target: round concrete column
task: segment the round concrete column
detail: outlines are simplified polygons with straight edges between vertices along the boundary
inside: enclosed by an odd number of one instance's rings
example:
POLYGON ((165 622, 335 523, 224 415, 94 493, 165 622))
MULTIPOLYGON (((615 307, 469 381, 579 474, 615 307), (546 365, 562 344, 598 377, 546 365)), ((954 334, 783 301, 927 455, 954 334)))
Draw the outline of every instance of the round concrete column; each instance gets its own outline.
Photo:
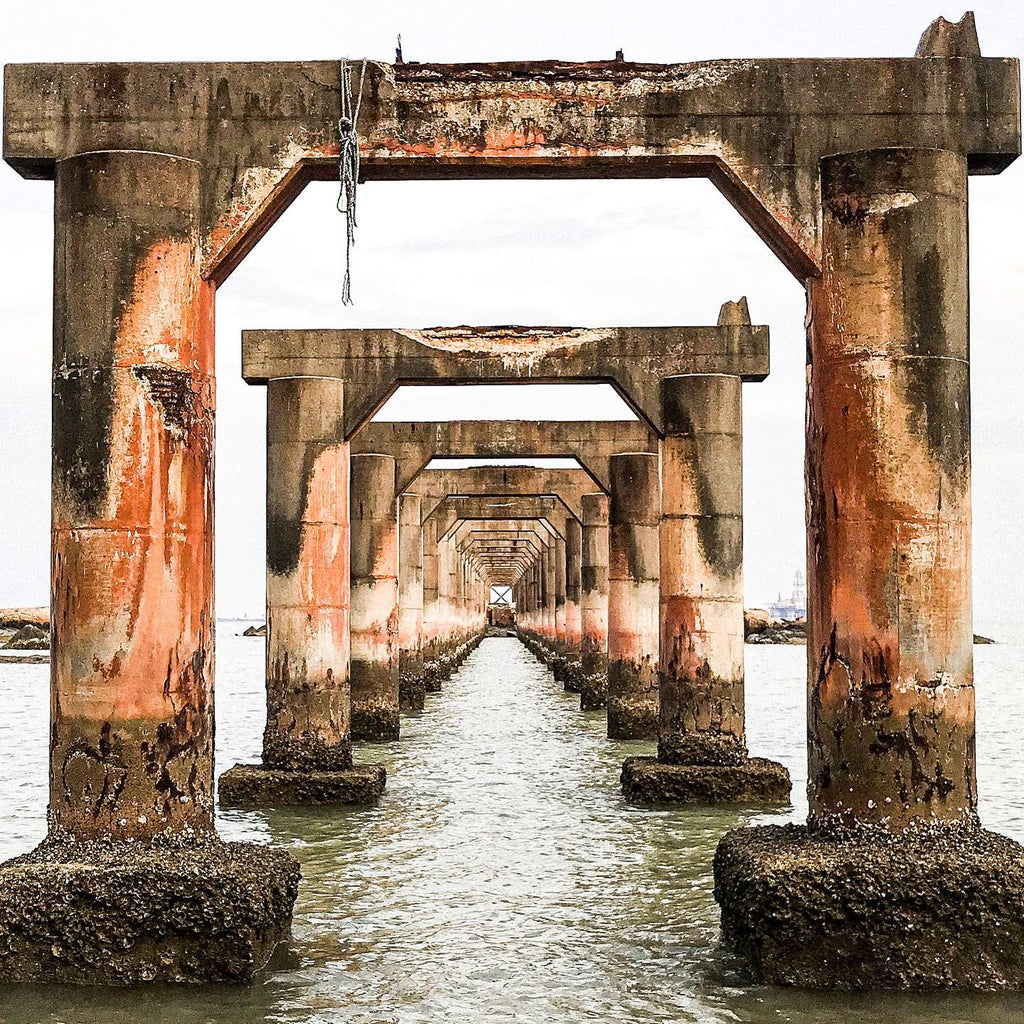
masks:
POLYGON ((424 553, 421 519, 422 505, 420 494, 404 493, 399 498, 399 674, 400 703, 404 710, 422 710, 424 703, 423 611, 424 599, 423 567, 424 553))
POLYGON ((827 158, 822 161, 823 275, 811 285, 807 424, 809 820, 813 826, 880 824, 896 830, 915 824, 975 821, 976 794, 971 589, 970 424, 966 170, 963 156, 936 150, 880 150, 827 158))
POLYGON ((399 700, 397 635, 398 613, 398 537, 395 486, 396 467, 394 457, 377 454, 358 454, 351 458, 351 661, 352 737, 356 740, 381 741, 397 739, 399 734, 399 700))
POLYGON ((599 492, 582 496, 581 611, 581 710, 597 710, 606 706, 608 669, 608 520, 609 502, 606 494, 599 492))
POLYGON ((94 152, 56 162, 55 219, 51 610, 52 628, 49 828, 52 836, 144 838, 159 834, 213 832, 213 611, 214 289, 200 277, 200 166, 193 161, 146 152, 94 152))
POLYGON ((543 635, 546 649, 548 653, 552 652, 557 636, 557 570, 556 566, 557 554, 557 545, 556 538, 551 537, 545 551, 542 576, 542 586, 544 601, 543 635))
POLYGON ((657 736, 658 697, 657 673, 659 641, 659 531, 661 503, 658 454, 647 453, 613 454, 610 462, 608 646, 608 736, 617 739, 652 739, 657 736))
POLYGON ((571 516, 566 523, 565 551, 566 563, 565 642, 565 671, 564 684, 566 689, 572 692, 580 692, 582 678, 581 657, 581 633, 582 623, 581 600, 581 579, 582 533, 580 521, 571 516))
POLYGON ((738 376, 702 374, 670 377, 662 382, 662 407, 665 438, 662 442, 662 507, 660 530, 660 639, 658 760, 668 764, 741 765, 746 759, 744 724, 743 600, 742 385, 738 376))
POLYGON ((1019 952, 1024 935, 1023 847, 979 827, 976 810, 974 701, 972 667, 967 219, 967 168, 964 155, 945 151, 888 149, 829 157, 821 160, 822 276, 810 282, 806 487, 808 535, 808 828, 741 828, 725 835, 715 856, 715 895, 722 908, 722 936, 750 960, 760 981, 814 987, 1020 989, 1024 980, 1019 952))
POLYGON ((344 380, 305 377, 269 380, 267 387, 267 723, 264 735, 263 760, 269 768, 330 771, 348 768, 352 764, 349 713, 349 449, 344 432, 344 380))
POLYGON ((554 552, 555 588, 555 639, 560 649, 564 645, 566 638, 567 567, 566 548, 565 538, 559 537, 555 539, 554 552))
POLYGON ((430 517, 422 525, 423 563, 423 643, 424 685, 427 692, 436 692, 440 690, 439 653, 438 643, 439 623, 438 567, 437 522, 436 518, 430 517))

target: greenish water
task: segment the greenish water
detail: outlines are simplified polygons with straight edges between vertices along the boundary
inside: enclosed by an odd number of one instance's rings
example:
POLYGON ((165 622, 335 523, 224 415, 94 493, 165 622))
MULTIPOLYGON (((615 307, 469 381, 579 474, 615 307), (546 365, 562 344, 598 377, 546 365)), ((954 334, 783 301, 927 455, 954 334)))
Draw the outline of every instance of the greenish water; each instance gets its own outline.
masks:
MULTIPOLYGON (((563 1021, 838 1022, 938 1024, 1024 1021, 1024 997, 951 997, 839 996, 751 987, 736 961, 717 947, 718 914, 711 896, 711 862, 717 839, 729 827, 804 815, 804 648, 748 647, 748 728, 751 751, 788 764, 798 805, 774 815, 728 810, 644 811, 625 806, 616 782, 622 759, 648 746, 608 742, 601 713, 583 715, 547 672, 513 639, 485 640, 422 715, 405 719, 400 743, 361 750, 357 756, 385 761, 390 775, 386 796, 375 809, 224 812, 219 825, 225 838, 277 843, 300 859, 303 872, 291 946, 262 981, 249 988, 148 988, 126 991, 22 987, 0 989, 0 1023, 23 1024, 50 1022, 418 1022, 563 1021)), ((0 665, 0 857, 23 852, 41 839, 45 825, 47 667, 0 665)), ((977 647, 979 780, 985 824, 1024 841, 1024 714, 1017 691, 1019 645, 977 647)), ((238 637, 239 624, 222 622, 218 640, 218 756, 220 769, 258 755, 263 721, 262 642, 238 637)))

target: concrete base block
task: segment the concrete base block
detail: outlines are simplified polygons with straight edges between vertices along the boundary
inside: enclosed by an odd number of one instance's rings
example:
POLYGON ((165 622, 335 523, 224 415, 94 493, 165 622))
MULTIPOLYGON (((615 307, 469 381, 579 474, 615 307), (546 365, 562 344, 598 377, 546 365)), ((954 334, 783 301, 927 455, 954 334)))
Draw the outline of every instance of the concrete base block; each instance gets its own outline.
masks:
POLYGON ((564 691, 574 693, 581 693, 583 682, 582 666, 578 660, 567 657, 564 661, 562 680, 564 691))
POLYGON ((410 677, 399 681, 399 707, 401 712, 418 712, 424 709, 425 703, 426 685, 423 677, 410 677))
POLYGON ((589 675, 581 675, 580 696, 581 711, 590 711, 606 709, 607 703, 607 676, 603 674, 599 676, 589 675))
POLYGON ((275 947, 288 938, 300 873, 298 863, 284 851, 248 843, 223 843, 213 839, 194 844, 47 841, 33 852, 0 865, 0 982, 96 985, 133 985, 145 982, 248 982, 265 967, 275 947))
POLYGON ((353 741, 374 742, 386 742, 398 740, 400 735, 400 715, 397 707, 391 708, 358 709, 353 707, 351 711, 351 737, 353 741))
POLYGON ((740 764, 726 766, 695 764, 687 765, 665 764, 652 757, 632 757, 624 762, 620 778, 623 793, 628 802, 636 804, 684 804, 709 805, 730 803, 741 804, 785 804, 789 802, 791 783, 788 771, 783 765, 767 759, 751 758, 740 764))
POLYGON ((979 829, 937 827, 928 832, 894 835, 877 828, 843 836, 822 836, 801 825, 743 828, 724 835, 714 859, 715 898, 721 907, 723 941, 745 958, 755 979, 762 983, 824 989, 952 989, 975 990, 1021 989, 1024 981, 1024 848, 1007 838, 979 829))
POLYGON ((658 735, 658 708, 656 702, 624 701, 610 697, 607 702, 608 716, 608 727, 607 734, 610 739, 623 740, 656 740, 658 735))
POLYGON ((229 807, 255 807, 305 805, 367 805, 375 803, 383 791, 386 783, 386 769, 380 765, 355 765, 343 770, 327 771, 302 771, 268 768, 261 765, 238 764, 220 776, 218 787, 219 803, 229 807))

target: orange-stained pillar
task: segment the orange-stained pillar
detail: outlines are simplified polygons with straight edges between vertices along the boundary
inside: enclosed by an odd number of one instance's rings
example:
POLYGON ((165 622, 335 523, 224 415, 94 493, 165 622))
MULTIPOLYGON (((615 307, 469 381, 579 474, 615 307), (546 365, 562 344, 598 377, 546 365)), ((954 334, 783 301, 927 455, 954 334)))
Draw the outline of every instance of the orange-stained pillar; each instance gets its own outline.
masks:
POLYGON ((572 692, 579 692, 582 684, 581 647, 582 614, 581 607, 581 575, 582 533, 580 521, 573 517, 568 517, 566 524, 565 551, 565 657, 564 684, 566 689, 572 692))
POLYGON ((713 374, 673 376, 662 381, 662 506, 660 532, 660 576, 659 761, 672 764, 735 765, 746 761, 744 722, 744 676, 742 436, 742 385, 739 377, 713 374))
POLYGON ((597 710, 605 707, 607 700, 608 657, 608 498, 602 491, 582 496, 581 564, 581 710, 597 710))
POLYGON ((659 534, 661 501, 658 454, 650 453, 626 453, 610 456, 608 643, 608 737, 616 739, 653 739, 657 735, 658 701, 659 599, 659 534))
POLYGON ((271 379, 267 386, 267 717, 262 758, 266 767, 310 771, 334 771, 351 767, 349 667, 349 448, 344 431, 344 381, 320 376, 271 379))
POLYGON ((437 539, 437 519, 431 516, 422 523, 422 533, 423 635, 424 685, 426 692, 438 692, 441 687, 439 636, 439 595, 438 590, 439 568, 439 557, 437 539))
POLYGON ((421 495, 413 493, 403 493, 399 498, 399 678, 400 702, 403 709, 418 710, 423 709, 425 688, 424 677, 423 627, 424 584, 423 575, 424 554, 423 531, 421 522, 422 506, 421 495))
POLYGON ((52 626, 49 832, 51 836, 132 838, 213 832, 213 515, 214 387, 213 286, 200 278, 200 176, 198 163, 164 154, 104 150, 57 161, 55 172, 55 217, 51 609, 52 626))
POLYGON ((398 527, 395 488, 396 466, 394 457, 378 454, 358 454, 351 457, 351 730, 353 739, 378 742, 397 739, 399 735, 398 607, 398 527))
POLYGON ((823 275, 810 284, 807 442, 809 822, 815 828, 866 823, 900 829, 914 824, 975 821, 976 807, 971 592, 970 408, 968 341, 967 172, 964 155, 938 150, 877 150, 825 158, 821 165, 823 275))

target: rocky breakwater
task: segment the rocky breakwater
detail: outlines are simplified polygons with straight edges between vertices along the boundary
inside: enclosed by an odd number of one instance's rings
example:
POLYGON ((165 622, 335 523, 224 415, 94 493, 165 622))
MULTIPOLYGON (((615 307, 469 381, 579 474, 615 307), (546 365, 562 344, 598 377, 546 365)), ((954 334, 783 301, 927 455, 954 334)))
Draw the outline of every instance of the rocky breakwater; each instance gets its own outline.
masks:
MULTIPOLYGON (((751 644, 806 644, 806 619, 802 617, 791 620, 775 619, 765 609, 749 609, 744 611, 744 628, 745 642, 751 644)), ((974 634, 974 644, 992 644, 997 642, 987 637, 974 634)))
POLYGON ((47 608, 13 608, 0 610, 0 652, 4 652, 3 662, 19 661, 42 662, 47 660, 46 656, 39 654, 14 655, 5 652, 48 652, 50 646, 49 613, 47 608))

